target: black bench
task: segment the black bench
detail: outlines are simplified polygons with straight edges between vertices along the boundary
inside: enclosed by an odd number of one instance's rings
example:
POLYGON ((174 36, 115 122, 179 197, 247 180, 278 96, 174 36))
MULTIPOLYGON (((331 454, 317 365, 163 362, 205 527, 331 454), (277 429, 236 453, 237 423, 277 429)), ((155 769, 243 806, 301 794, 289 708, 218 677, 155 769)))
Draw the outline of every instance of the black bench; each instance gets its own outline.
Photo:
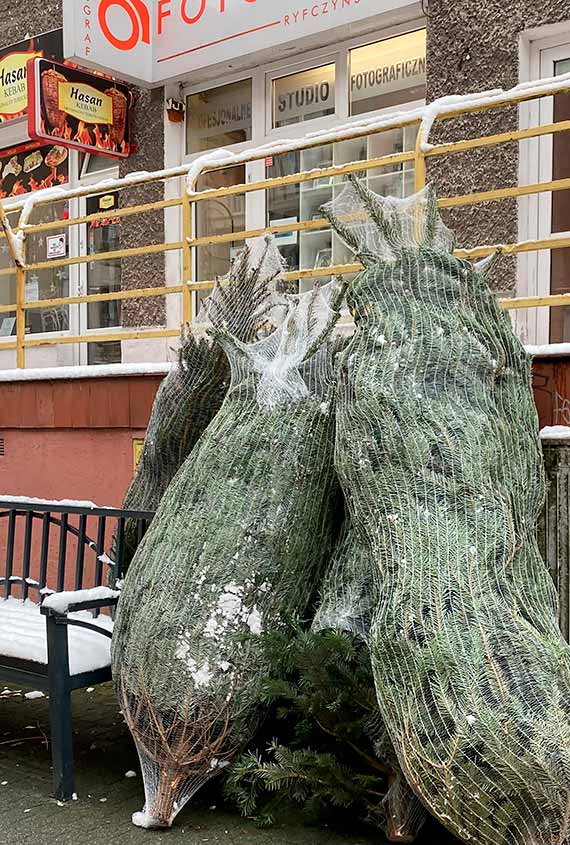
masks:
POLYGON ((49 705, 54 794, 61 801, 71 800, 75 791, 73 757, 71 695, 73 690, 110 681, 111 667, 108 655, 112 624, 110 615, 101 613, 102 608, 114 608, 118 599, 111 591, 91 590, 121 578, 126 520, 132 520, 136 526, 137 542, 141 540, 152 518, 152 513, 45 502, 0 500, 0 529, 5 547, 5 555, 0 552, 0 681, 34 689, 49 694, 49 705), (44 605, 45 596, 64 592, 66 587, 73 592, 67 598, 58 596, 54 607, 44 605), (106 555, 106 547, 113 550, 113 561, 106 555))

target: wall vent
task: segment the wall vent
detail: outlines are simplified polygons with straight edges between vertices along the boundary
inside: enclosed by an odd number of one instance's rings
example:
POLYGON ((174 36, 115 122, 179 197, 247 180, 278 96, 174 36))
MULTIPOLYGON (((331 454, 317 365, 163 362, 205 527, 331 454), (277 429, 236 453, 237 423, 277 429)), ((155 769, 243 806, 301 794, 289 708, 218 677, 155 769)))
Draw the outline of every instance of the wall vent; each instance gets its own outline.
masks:
POLYGON ((4 457, 5 453, 5 441, 3 437, 0 437, 0 457, 4 457))

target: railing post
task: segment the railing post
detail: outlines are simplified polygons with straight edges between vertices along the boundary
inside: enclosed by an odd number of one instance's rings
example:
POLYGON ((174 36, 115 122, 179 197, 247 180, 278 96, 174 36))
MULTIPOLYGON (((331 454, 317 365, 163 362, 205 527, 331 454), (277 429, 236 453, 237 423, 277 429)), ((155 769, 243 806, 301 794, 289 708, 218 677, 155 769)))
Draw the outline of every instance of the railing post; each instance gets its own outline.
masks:
POLYGON ((26 299, 25 287, 26 279, 26 272, 23 266, 16 266, 16 364, 17 368, 21 369, 25 368, 25 348, 24 344, 25 338, 25 309, 24 307, 26 299))
POLYGON ((17 368, 25 368, 25 303, 26 299, 25 288, 26 279, 25 260, 25 230, 22 230, 22 237, 19 245, 17 245, 15 236, 3 206, 0 202, 0 223, 5 235, 9 251, 15 267, 16 289, 16 362, 17 368))
POLYGON ((193 316, 192 295, 189 285, 192 281, 193 274, 192 269, 192 247, 189 241, 193 235, 193 203, 191 203, 187 186, 185 186, 182 209, 182 217, 183 265, 183 282, 182 305, 182 314, 183 322, 187 323, 191 321, 193 316))
POLYGON ((415 191, 417 192, 423 189, 426 185, 427 177, 426 158, 422 147, 424 139, 422 130, 423 124, 420 124, 418 131, 415 147, 415 191))

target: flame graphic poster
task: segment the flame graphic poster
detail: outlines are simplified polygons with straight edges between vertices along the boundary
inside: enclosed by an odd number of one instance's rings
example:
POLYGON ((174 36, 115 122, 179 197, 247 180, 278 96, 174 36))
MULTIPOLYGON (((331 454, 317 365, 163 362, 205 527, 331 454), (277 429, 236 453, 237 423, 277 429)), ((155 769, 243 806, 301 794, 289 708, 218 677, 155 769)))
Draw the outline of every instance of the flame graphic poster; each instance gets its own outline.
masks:
POLYGON ((127 158, 131 152, 130 123, 132 96, 130 89, 125 85, 109 78, 45 59, 33 58, 28 63, 28 129, 30 137, 40 140, 59 140, 62 146, 119 158, 127 158))
POLYGON ((0 199, 67 183, 68 179, 68 150, 60 145, 42 145, 32 142, 10 150, 3 150, 0 154, 0 199))
POLYGON ((63 54, 62 29, 51 31, 5 47, 0 50, 0 124, 26 115, 28 105, 27 82, 27 67, 29 60, 38 57, 61 59, 63 54))

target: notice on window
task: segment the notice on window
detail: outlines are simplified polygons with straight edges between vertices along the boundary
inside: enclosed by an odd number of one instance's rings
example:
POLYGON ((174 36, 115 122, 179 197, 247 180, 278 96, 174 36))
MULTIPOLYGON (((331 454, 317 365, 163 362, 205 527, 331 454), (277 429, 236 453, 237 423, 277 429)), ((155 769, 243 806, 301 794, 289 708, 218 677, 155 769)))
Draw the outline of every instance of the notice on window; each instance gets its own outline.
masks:
POLYGON ((6 317, 1 320, 0 325, 0 336, 6 337, 12 335, 16 322, 16 317, 6 317))
POLYGON ((48 236, 46 240, 47 259, 52 259, 61 258, 66 256, 66 236, 64 232, 63 234, 48 236))
MULTIPOLYGON (((298 243, 298 230, 294 231, 288 231, 276 233, 274 234, 274 238, 277 246, 293 245, 298 243)), ((269 222, 271 226, 282 226, 290 224, 297 224, 299 218, 295 217, 288 217, 286 218, 273 219, 269 222)))
POLYGON ((30 277, 30 280, 26 282, 25 287, 25 294, 26 302, 34 302, 39 300, 39 280, 37 276, 33 276, 35 277, 30 277))

